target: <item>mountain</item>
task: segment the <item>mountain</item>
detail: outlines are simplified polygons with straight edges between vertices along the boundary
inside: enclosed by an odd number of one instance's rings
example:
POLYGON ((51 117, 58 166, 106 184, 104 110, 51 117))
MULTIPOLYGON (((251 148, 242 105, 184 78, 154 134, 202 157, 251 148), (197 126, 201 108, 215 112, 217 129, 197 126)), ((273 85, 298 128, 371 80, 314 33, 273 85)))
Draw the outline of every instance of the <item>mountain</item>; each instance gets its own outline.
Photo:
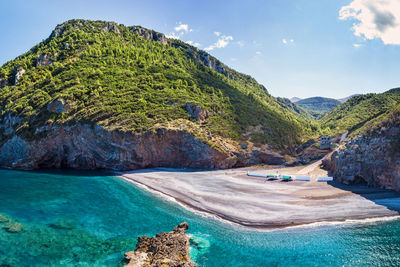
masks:
POLYGON ((341 104, 341 102, 337 100, 329 98, 319 97, 312 97, 310 98, 302 99, 296 102, 296 104, 308 112, 316 119, 318 119, 322 117, 327 113, 341 104))
POLYGON ((339 146, 335 152, 329 157, 324 160, 324 165, 329 168, 337 181, 347 184, 356 184, 361 183, 376 187, 380 187, 400 191, 400 172, 399 174, 400 163, 400 88, 396 88, 381 94, 368 94, 355 96, 329 113, 321 119, 321 127, 328 130, 331 134, 349 131, 348 137, 343 144, 339 146))
POLYGON ((373 94, 373 93, 362 95, 358 95, 353 97, 326 115, 320 120, 322 128, 328 128, 333 133, 343 132, 347 130, 351 132, 361 130, 369 125, 368 123, 374 119, 379 118, 379 116, 392 111, 400 102, 400 88, 395 88, 384 93, 378 94, 373 94))
POLYGON ((346 101, 355 96, 361 95, 359 94, 354 94, 352 95, 344 98, 338 99, 336 99, 342 103, 346 102, 346 101))
POLYGON ((0 166, 15 168, 63 167, 93 169, 101 168, 122 170, 158 166, 181 167, 228 167, 267 162, 281 162, 283 157, 276 152, 288 152, 310 136, 316 134, 316 124, 278 101, 250 76, 237 72, 210 55, 179 40, 166 38, 164 34, 138 26, 126 26, 112 22, 81 20, 71 20, 57 26, 48 39, 40 43, 24 54, 4 64, 0 70, 0 166))
POLYGON ((300 100, 302 99, 297 97, 293 97, 289 99, 291 102, 295 103, 300 100))

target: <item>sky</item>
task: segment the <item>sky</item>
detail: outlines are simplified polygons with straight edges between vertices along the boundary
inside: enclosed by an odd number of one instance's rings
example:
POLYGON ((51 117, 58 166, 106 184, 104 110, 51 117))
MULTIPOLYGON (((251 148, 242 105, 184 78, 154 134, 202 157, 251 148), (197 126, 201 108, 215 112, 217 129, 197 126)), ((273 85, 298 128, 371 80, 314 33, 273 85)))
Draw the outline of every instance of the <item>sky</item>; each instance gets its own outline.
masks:
POLYGON ((200 1, 190 0, 106 0, 70 0, 66 1, 50 0, 23 1, 19 0, 0 0, 0 65, 27 51, 35 45, 48 37, 57 24, 73 18, 113 21, 127 26, 138 25, 164 33, 169 37, 178 38, 208 52, 233 69, 252 76, 260 83, 264 85, 272 95, 291 98, 295 96, 302 98, 316 96, 340 98, 359 93, 382 92, 400 85, 400 0, 252 0, 240 1, 204 0, 200 1))

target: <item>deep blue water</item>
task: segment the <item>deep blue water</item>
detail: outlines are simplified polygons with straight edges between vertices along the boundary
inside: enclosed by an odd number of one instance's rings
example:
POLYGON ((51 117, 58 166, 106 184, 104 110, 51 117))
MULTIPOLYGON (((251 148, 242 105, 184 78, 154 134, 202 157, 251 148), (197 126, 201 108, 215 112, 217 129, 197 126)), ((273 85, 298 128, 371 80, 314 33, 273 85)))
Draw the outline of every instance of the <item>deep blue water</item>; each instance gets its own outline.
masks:
POLYGON ((51 173, 25 172, 0 170, 0 214, 8 218, 10 222, 0 222, 0 266, 117 266, 126 251, 134 250, 137 237, 145 234, 150 236, 162 231, 169 231, 180 222, 187 221, 190 226, 188 233, 192 235, 192 242, 191 253, 193 260, 201 266, 400 266, 400 221, 394 221, 353 225, 320 226, 268 232, 250 231, 192 213, 178 205, 155 196, 119 178, 90 173, 65 172, 51 173), (6 229, 13 225, 18 229, 18 224, 22 224, 21 232, 9 233, 6 229))

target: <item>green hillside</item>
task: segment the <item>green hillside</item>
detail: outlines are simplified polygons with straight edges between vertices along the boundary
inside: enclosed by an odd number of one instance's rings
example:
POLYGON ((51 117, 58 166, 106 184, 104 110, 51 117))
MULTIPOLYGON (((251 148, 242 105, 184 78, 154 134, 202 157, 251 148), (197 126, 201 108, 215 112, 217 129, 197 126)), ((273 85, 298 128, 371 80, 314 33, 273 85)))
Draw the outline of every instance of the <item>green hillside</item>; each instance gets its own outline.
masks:
POLYGON ((178 40, 165 38, 163 34, 137 26, 128 27, 110 22, 98 21, 72 20, 57 26, 49 38, 35 46, 30 51, 3 65, 0 71, 0 104, 2 116, 11 113, 21 117, 22 121, 17 133, 33 139, 32 133, 41 125, 57 123, 61 124, 82 122, 103 125, 105 129, 136 132, 148 131, 158 127, 180 127, 207 142, 212 142, 203 132, 239 141, 248 139, 259 144, 267 143, 278 148, 290 147, 299 143, 306 137, 315 133, 318 129, 317 125, 279 102, 251 77, 234 71, 205 52, 178 40), (61 113, 47 111, 48 104, 60 99, 67 109, 61 113), (248 132, 251 126, 261 126, 262 131, 248 132))
POLYGON ((357 132, 360 130, 372 127, 373 124, 377 124, 387 116, 387 114, 391 114, 396 107, 400 102, 400 88, 396 88, 381 94, 368 94, 355 96, 350 99, 329 113, 321 119, 321 127, 329 130, 333 133, 343 132, 347 130, 351 132, 357 132))
POLYGON ((298 101, 296 101, 296 105, 300 106, 302 108, 307 111, 316 119, 318 119, 324 116, 324 115, 340 105, 342 103, 341 102, 335 99, 320 97, 312 97, 310 98, 302 99, 298 101))

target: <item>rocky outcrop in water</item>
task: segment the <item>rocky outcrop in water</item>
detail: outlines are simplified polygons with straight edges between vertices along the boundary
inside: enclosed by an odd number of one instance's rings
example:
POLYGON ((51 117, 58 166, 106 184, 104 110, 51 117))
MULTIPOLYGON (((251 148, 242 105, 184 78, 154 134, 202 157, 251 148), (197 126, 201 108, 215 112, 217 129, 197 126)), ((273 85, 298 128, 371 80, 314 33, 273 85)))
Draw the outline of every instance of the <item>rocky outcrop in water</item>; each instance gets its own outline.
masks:
POLYGON ((125 267, 144 266, 142 267, 153 266, 194 267, 198 266, 191 261, 188 249, 189 249, 189 238, 185 233, 189 228, 188 224, 184 222, 175 227, 174 230, 168 233, 164 232, 158 234, 154 237, 143 236, 138 238, 138 242, 135 251, 127 252, 125 255, 126 260, 130 262, 125 267))
POLYGON ((365 183, 372 186, 400 191, 400 126, 392 126, 388 128, 384 127, 372 134, 362 135, 347 141, 336 150, 328 159, 324 160, 323 164, 329 168, 333 173, 335 180, 347 184, 365 183))

